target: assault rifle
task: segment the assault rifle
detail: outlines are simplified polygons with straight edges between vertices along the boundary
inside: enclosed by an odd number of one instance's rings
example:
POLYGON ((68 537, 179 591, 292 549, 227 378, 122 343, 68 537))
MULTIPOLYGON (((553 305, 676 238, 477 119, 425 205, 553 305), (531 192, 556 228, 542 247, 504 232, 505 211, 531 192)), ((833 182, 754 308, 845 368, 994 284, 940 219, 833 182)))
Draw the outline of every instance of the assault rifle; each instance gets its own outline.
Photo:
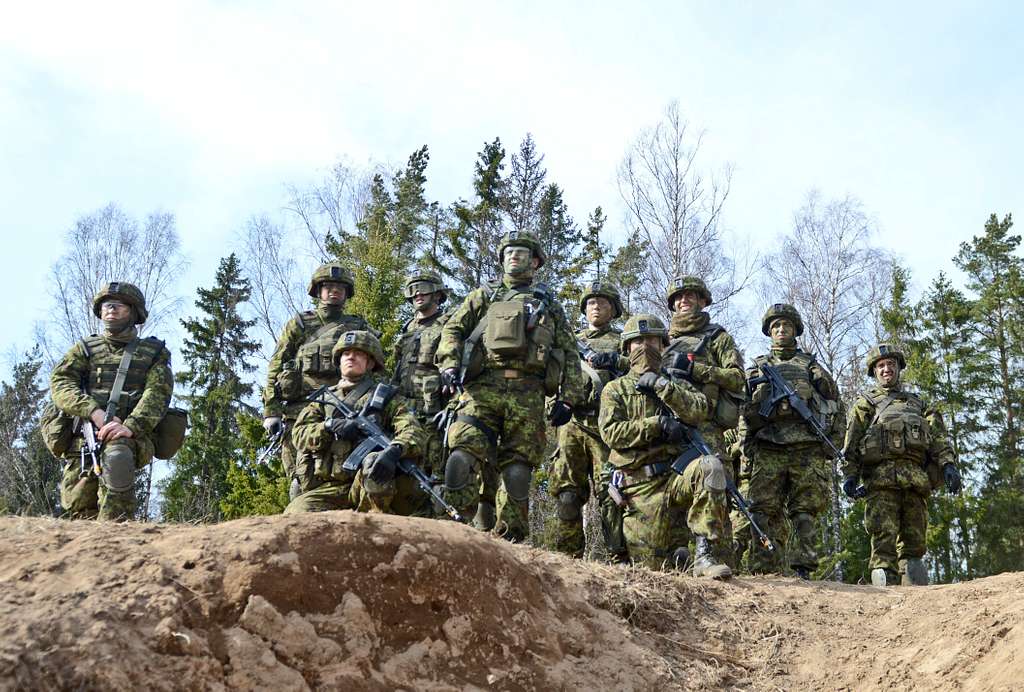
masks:
POLYGON ((84 442, 80 451, 80 477, 84 477, 88 475, 88 466, 86 462, 86 457, 90 457, 92 471, 97 477, 101 475, 102 471, 99 460, 99 456, 101 449, 101 445, 95 435, 96 431, 91 420, 87 418, 80 418, 80 430, 82 434, 84 442))
POLYGON ((268 445, 260 454, 257 459, 257 464, 263 464, 277 453, 281 449, 285 433, 286 425, 282 420, 281 425, 277 432, 270 436, 268 445))
MULTIPOLYGON (((768 383, 771 390, 769 396, 759 405, 758 414, 763 418, 770 416, 777 406, 784 401, 804 420, 818 438, 833 453, 833 458, 843 466, 847 463, 844 452, 835 445, 819 418, 811 410, 807 404, 775 367, 767 363, 758 364, 761 375, 747 381, 751 394, 756 387, 763 383, 768 383)), ((859 486, 855 492, 860 497, 866 496, 866 491, 863 486, 859 486)))
MULTIPOLYGON (((656 400, 662 413, 671 417, 682 426, 686 446, 683 451, 671 464, 671 470, 681 476, 689 464, 703 456, 718 456, 709 446, 697 428, 683 422, 659 396, 649 388, 637 389, 656 400)), ((776 548, 774 543, 760 527, 754 518, 746 501, 731 478, 726 473, 726 492, 733 505, 744 515, 749 522, 752 530, 763 546, 769 551, 774 551, 776 548)))
MULTIPOLYGON (((363 410, 358 412, 350 406, 326 386, 322 386, 313 392, 306 400, 331 405, 344 417, 355 422, 364 438, 347 457, 343 464, 345 470, 356 472, 361 466, 366 456, 371 452, 387 449, 392 443, 392 439, 369 414, 374 410, 380 410, 387 401, 389 392, 385 388, 391 389, 389 385, 378 385, 363 410)), ((425 472, 409 459, 399 458, 398 469, 415 480, 420 488, 439 504, 451 518, 462 523, 463 518, 456 508, 446 501, 434 487, 425 472)))
MULTIPOLYGON (((577 339, 577 350, 580 357, 585 363, 589 365, 592 358, 601 354, 602 353, 594 349, 584 341, 580 339, 577 339)), ((594 368, 595 370, 600 369, 607 369, 615 375, 620 376, 624 373, 616 367, 612 367, 610 368, 594 368)))

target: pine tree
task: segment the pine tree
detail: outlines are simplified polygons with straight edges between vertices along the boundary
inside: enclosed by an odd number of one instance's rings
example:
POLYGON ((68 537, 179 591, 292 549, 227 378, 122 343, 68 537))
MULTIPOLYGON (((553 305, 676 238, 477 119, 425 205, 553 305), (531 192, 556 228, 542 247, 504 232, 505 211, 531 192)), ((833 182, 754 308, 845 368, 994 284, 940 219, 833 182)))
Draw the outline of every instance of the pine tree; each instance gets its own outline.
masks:
POLYGON ((511 229, 517 231, 536 232, 542 213, 540 209, 542 191, 546 177, 546 171, 543 167, 544 155, 538 153, 531 134, 527 133, 520 145, 519 151, 511 156, 511 171, 505 183, 507 193, 505 201, 511 229))
POLYGON ((646 259, 641 236, 639 232, 633 232, 626 243, 617 250, 608 265, 607 279, 617 286, 620 292, 625 312, 623 320, 633 313, 634 309, 639 309, 646 259))
POLYGON ((545 264, 537 273, 536 280, 543 283, 566 304, 567 315, 573 315, 579 309, 574 303, 573 297, 579 294, 581 277, 583 270, 579 260, 579 248, 582 243, 581 231, 570 214, 564 201, 562 189, 556 183, 550 183, 543 190, 538 207, 538 222, 536 234, 545 253, 545 264))
POLYGON ((238 307, 249 299, 250 284, 241 274, 240 264, 235 254, 220 261, 213 289, 199 289, 195 304, 202 313, 202 318, 181 320, 187 334, 182 353, 188 369, 176 375, 177 382, 188 387, 190 393, 182 397, 190 406, 191 429, 183 447, 172 462, 172 473, 162 484, 164 519, 178 521, 218 521, 221 517, 220 503, 229 491, 227 478, 230 467, 244 463, 238 441, 240 432, 237 415, 248 408, 243 401, 252 394, 253 385, 242 381, 242 375, 256 369, 247 360, 258 348, 258 344, 248 338, 247 331, 256 321, 241 318, 238 307))
POLYGON ((607 218, 603 211, 601 206, 597 206, 588 218, 586 232, 580 257, 585 277, 589 280, 600 281, 608 271, 608 256, 610 249, 608 245, 602 242, 601 237, 607 218))

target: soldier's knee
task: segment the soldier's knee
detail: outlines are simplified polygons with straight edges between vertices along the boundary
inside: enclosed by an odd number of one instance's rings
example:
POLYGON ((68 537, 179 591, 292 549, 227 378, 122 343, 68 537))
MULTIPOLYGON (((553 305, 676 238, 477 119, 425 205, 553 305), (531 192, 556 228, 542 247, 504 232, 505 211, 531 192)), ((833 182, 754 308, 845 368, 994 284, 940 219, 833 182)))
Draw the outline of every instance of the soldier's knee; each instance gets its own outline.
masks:
POLYGON ((445 485, 448 490, 460 490, 466 487, 471 481, 476 463, 474 457, 467 452, 461 449, 456 449, 450 453, 445 466, 445 485))
POLYGON ((717 456, 709 455, 705 455, 700 458, 700 462, 704 485, 707 490, 720 492, 726 490, 726 475, 724 467, 721 461, 717 456))
POLYGON ((563 521, 570 522, 578 520, 581 516, 581 502, 575 490, 563 490, 558 496, 557 518, 563 521))
POLYGON ((102 460, 102 472, 99 479, 109 491, 116 493, 122 493, 133 489, 135 478, 135 456, 131 448, 125 444, 113 444, 104 452, 102 460))
POLYGON ((529 493, 532 476, 532 469, 529 465, 522 463, 511 463, 502 470, 502 476, 506 491, 510 499, 518 503, 528 502, 529 493))

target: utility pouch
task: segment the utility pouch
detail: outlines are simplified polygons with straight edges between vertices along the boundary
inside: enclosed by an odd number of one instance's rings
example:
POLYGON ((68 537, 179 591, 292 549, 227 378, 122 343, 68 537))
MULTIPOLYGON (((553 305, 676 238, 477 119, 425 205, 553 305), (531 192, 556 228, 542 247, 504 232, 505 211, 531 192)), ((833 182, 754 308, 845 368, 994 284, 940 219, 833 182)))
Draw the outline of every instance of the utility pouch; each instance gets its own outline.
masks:
POLYGON ((744 403, 744 398, 720 388, 718 394, 713 415, 715 423, 720 427, 726 429, 734 428, 738 425, 740 409, 744 403))
POLYGON ((303 382, 301 372, 296 366, 295 361, 286 361, 283 365, 282 369, 278 374, 276 380, 276 388, 280 396, 287 401, 296 401, 303 398, 303 382))
POLYGON ((76 418, 68 415, 58 409, 52 402, 48 402, 42 412, 40 419, 40 430, 45 445, 52 455, 59 458, 70 449, 74 434, 76 418))
POLYGON ((559 392, 564 368, 565 356, 565 352, 559 349, 547 351, 549 356, 546 360, 545 366, 544 383, 543 382, 545 396, 556 396, 559 392))
POLYGON ((929 443, 929 435, 926 421, 918 417, 913 417, 906 421, 904 428, 906 445, 907 450, 918 452, 923 452, 927 450, 929 443))
POLYGON ((865 433, 860 442, 859 449, 860 455, 865 463, 873 464, 881 461, 884 456, 887 447, 886 443, 887 431, 880 425, 871 425, 865 433))
POLYGON ((152 440, 154 447, 154 457, 165 460, 172 458, 182 446, 186 435, 188 424, 188 415, 186 411, 179 408, 171 407, 154 429, 152 440))
POLYGON ((522 359, 526 356, 527 344, 526 324, 527 318, 525 303, 520 301, 503 301, 493 303, 489 306, 486 317, 488 321, 483 336, 484 345, 488 352, 500 358, 507 359, 522 359))

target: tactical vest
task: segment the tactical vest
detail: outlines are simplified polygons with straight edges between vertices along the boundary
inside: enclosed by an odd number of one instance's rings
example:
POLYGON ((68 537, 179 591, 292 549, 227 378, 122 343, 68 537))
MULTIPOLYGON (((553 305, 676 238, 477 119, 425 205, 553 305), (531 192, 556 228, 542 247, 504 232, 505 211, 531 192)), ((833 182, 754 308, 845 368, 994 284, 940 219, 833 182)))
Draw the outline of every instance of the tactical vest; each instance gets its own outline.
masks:
POLYGON ((348 331, 369 329, 368 325, 362 317, 345 314, 321 324, 320 318, 315 311, 306 311, 298 314, 296 318, 303 333, 303 344, 298 348, 293 364, 284 368, 279 378, 283 378, 281 385, 282 396, 289 401, 302 400, 318 387, 325 385, 331 386, 337 383, 341 373, 334 363, 332 351, 341 336, 348 331))
MULTIPOLYGON (((683 360, 688 359, 688 354, 693 353, 694 362, 717 367, 718 363, 712 361, 708 348, 717 335, 725 331, 722 326, 714 323, 708 323, 703 329, 675 337, 663 353, 662 367, 669 369, 685 367, 683 360)), ((716 426, 725 429, 733 428, 738 424, 739 410, 743 400, 728 392, 722 391, 717 384, 709 382, 700 384, 694 383, 713 405, 713 421, 716 426)))
POLYGON ((875 388, 861 396, 873 406, 875 413, 859 443, 859 452, 862 460, 866 466, 875 465, 883 461, 895 459, 907 459, 922 466, 930 443, 929 425, 925 417, 925 404, 921 398, 910 392, 889 392, 880 388, 875 388))
MULTIPOLYGON (((581 365, 586 376, 586 413, 595 414, 598 409, 603 388, 617 376, 611 370, 591 368, 585 360, 581 360, 581 365)), ((577 339, 584 342, 595 351, 619 353, 621 338, 621 330, 616 328, 608 328, 606 332, 596 337, 589 338, 585 335, 591 330, 589 328, 578 331, 575 335, 577 339)))
MULTIPOLYGON (((813 383, 811 367, 816 363, 814 356, 798 350, 788 361, 771 355, 760 356, 754 360, 757 367, 763 364, 772 365, 793 388, 818 418, 827 432, 831 431, 838 408, 838 403, 827 400, 819 394, 813 383)), ((780 445, 820 442, 817 436, 803 419, 789 404, 788 400, 781 400, 767 418, 768 424, 757 432, 756 438, 780 445)), ((759 402, 759 395, 763 392, 766 397, 771 386, 766 383, 759 386, 752 396, 755 403, 759 402)))
MULTIPOLYGON (((352 482, 356 472, 345 470, 342 465, 361 440, 352 441, 333 438, 326 454, 305 454, 300 462, 306 465, 308 470, 302 474, 303 478, 311 478, 311 487, 315 487, 321 483, 329 481, 352 482), (308 469, 309 464, 312 468, 308 469)), ((344 401, 350 408, 361 412, 375 388, 381 381, 374 377, 366 377, 346 394, 338 383, 332 387, 332 392, 344 401)), ((323 404, 325 421, 337 415, 335 406, 329 403, 323 404)), ((381 426, 387 428, 385 417, 382 411, 367 412, 374 417, 381 426)), ((390 402, 390 397, 384 404, 390 402)))
POLYGON ((402 394, 406 397, 418 416, 432 416, 443 408, 440 374, 434 361, 436 352, 441 336, 443 327, 450 317, 451 312, 436 314, 433 320, 423 326, 418 325, 414 319, 407 322, 401 331, 396 348, 397 357, 393 383, 400 387, 402 394))
MULTIPOLYGON (((99 405, 101 409, 106 409, 123 353, 123 350, 114 350, 104 338, 98 335, 91 335, 83 340, 89 362, 88 393, 99 405)), ((124 421, 139 402, 145 389, 147 375, 158 357, 165 350, 164 342, 154 337, 140 338, 131 359, 122 389, 122 393, 118 404, 116 416, 124 421)))

